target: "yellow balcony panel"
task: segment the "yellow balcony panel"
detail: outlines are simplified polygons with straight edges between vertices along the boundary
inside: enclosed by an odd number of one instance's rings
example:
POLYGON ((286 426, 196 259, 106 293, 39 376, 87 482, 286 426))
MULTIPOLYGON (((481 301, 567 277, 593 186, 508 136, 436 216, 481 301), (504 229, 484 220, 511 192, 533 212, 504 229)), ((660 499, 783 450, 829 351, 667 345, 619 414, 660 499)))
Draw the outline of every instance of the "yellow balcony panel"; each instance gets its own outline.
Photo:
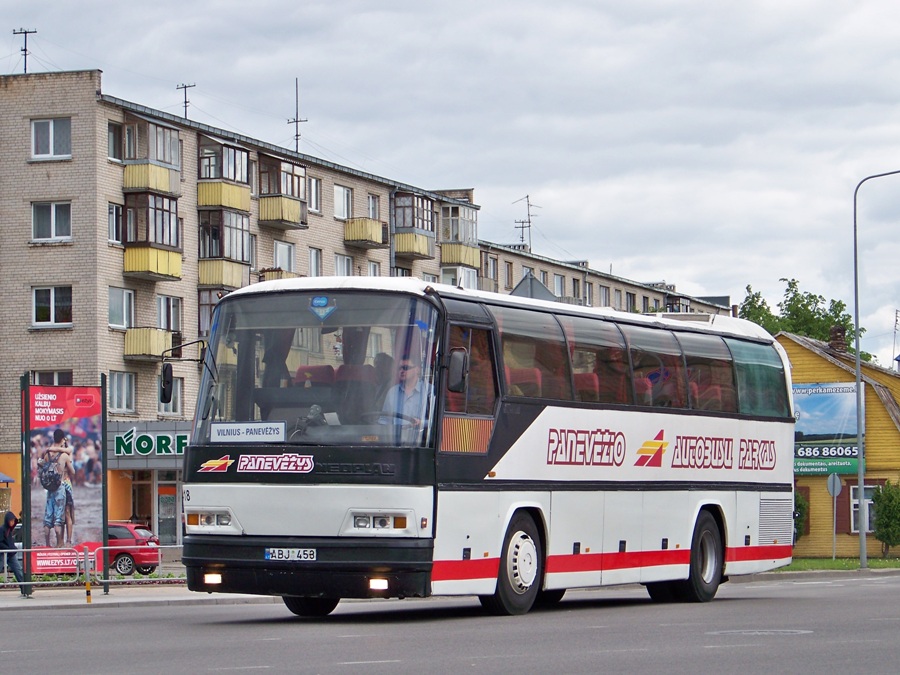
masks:
POLYGON ((150 246, 129 246, 125 249, 124 274, 130 277, 153 281, 173 281, 182 279, 182 270, 183 254, 179 251, 157 248, 150 246))
POLYGON ((462 265, 478 269, 480 265, 480 248, 457 243, 443 243, 441 246, 441 265, 462 265))
POLYGON ((249 283, 249 265, 225 259, 200 259, 198 268, 199 286, 206 287, 233 289, 239 288, 249 283))
POLYGON ((181 194, 181 184, 179 171, 147 162, 126 164, 125 168, 123 189, 125 192, 150 191, 164 193, 176 196, 181 194))
POLYGON ((419 232, 399 232, 394 235, 394 251, 396 257, 412 260, 432 259, 435 257, 434 248, 434 237, 430 235, 419 232))
POLYGON ((304 275, 294 272, 286 271, 279 268, 268 269, 260 270, 259 275, 259 282, 275 280, 299 278, 304 275))
POLYGON ((235 184, 219 180, 205 180, 198 182, 198 207, 223 207, 248 212, 250 211, 251 198, 249 186, 235 184))
POLYGON ((284 230, 307 229, 308 227, 306 203, 293 197, 283 196, 264 196, 259 198, 259 225, 284 230))
POLYGON ((386 226, 380 221, 370 218, 351 218, 344 221, 344 243, 349 246, 368 249, 385 248, 389 246, 386 226))
POLYGON ((126 330, 124 355, 126 359, 137 360, 156 360, 160 358, 165 350, 171 349, 173 345, 172 332, 167 330, 154 328, 131 328, 126 330))

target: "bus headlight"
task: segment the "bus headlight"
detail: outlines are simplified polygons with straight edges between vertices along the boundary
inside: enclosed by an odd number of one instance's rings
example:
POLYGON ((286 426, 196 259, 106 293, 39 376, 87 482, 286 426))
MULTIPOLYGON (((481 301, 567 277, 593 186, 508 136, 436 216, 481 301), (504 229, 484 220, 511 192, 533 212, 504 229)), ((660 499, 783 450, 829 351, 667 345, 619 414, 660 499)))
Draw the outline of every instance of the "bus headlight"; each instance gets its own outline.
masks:
POLYGON ((351 536, 365 534, 369 536, 418 536, 417 532, 407 527, 410 522, 416 522, 415 515, 412 511, 389 511, 367 512, 354 509, 348 512, 341 529, 341 536, 351 536))
POLYGON ((189 532, 207 532, 214 531, 218 533, 240 533, 240 529, 237 525, 230 511, 226 509, 207 509, 200 511, 189 511, 185 513, 185 518, 186 530, 189 532))

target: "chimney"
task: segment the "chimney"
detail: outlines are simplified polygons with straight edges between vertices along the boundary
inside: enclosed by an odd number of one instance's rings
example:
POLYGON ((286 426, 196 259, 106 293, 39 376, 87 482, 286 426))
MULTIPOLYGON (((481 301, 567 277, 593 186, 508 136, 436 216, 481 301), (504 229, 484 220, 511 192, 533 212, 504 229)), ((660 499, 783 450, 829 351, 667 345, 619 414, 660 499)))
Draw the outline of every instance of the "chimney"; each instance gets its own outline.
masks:
POLYGON ((841 326, 831 326, 830 333, 829 347, 835 352, 846 353, 848 348, 846 337, 846 329, 841 326))

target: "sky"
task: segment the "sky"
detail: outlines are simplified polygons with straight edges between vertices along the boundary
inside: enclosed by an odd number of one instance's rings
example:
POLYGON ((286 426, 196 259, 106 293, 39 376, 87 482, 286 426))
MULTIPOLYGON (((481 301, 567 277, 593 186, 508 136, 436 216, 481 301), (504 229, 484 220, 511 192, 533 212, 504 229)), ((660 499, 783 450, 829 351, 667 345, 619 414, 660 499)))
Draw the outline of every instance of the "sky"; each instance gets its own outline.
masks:
MULTIPOLYGON (((564 260, 588 260, 592 268, 643 282, 667 281, 689 295, 727 295, 740 304, 750 284, 776 311, 788 278, 798 279, 801 290, 844 301, 854 313, 854 189, 866 176, 900 170, 900 7, 890 0, 628 0, 512 0, 435 2, 431 0, 213 0, 134 2, 0 0, 0 73, 23 72, 23 38, 12 31, 28 28, 28 72, 102 69, 103 93, 176 114, 184 114, 182 84, 188 84, 189 118, 293 149, 298 84, 301 152, 427 189, 473 188, 479 206, 479 238, 499 243, 528 241, 536 254, 564 260), (529 217, 526 196, 532 205, 530 232, 515 226, 529 217)), ((857 196, 860 323, 867 331, 861 345, 887 367, 900 347, 897 331, 900 182, 899 174, 866 181, 857 196)))

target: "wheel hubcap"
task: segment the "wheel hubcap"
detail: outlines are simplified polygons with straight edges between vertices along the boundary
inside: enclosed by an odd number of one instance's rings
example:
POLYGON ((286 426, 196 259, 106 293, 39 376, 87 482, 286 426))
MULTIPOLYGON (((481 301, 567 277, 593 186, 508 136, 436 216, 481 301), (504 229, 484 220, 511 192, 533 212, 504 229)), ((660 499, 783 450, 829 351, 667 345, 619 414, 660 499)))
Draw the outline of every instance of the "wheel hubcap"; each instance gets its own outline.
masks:
POLYGON ((700 575, 704 582, 709 584, 714 582, 718 567, 718 560, 716 548, 713 535, 708 531, 703 533, 700 542, 700 575))
POLYGON ((538 564, 537 547, 531 537, 524 532, 518 531, 511 538, 507 561, 508 576, 511 582, 513 590, 520 595, 526 593, 534 584, 538 571, 538 564))

